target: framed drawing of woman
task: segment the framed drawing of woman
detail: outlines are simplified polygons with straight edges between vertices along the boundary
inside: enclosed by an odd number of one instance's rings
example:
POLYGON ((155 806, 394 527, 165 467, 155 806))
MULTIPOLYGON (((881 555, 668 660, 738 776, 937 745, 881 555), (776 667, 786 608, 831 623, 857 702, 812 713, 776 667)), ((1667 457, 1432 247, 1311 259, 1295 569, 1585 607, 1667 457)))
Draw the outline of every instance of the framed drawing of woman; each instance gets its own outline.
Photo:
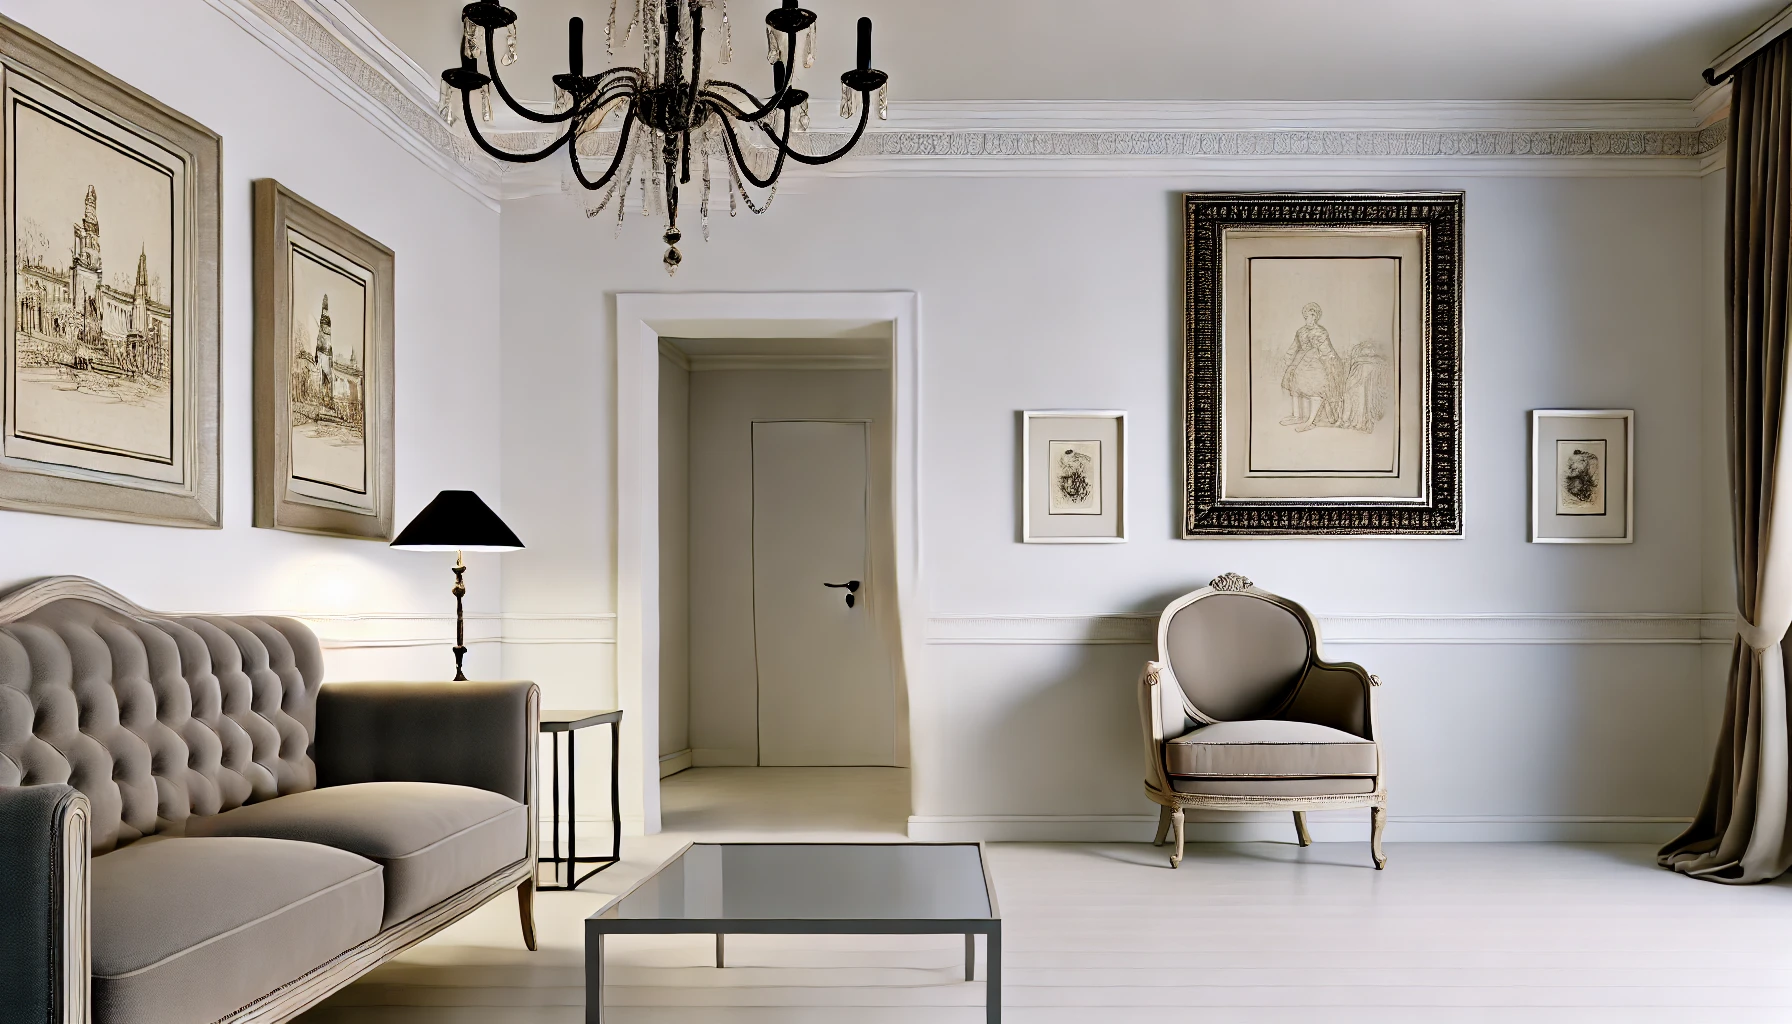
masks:
POLYGON ((1185 370, 1184 535, 1460 535, 1460 377, 1461 193, 1202 193, 1186 195, 1185 370))

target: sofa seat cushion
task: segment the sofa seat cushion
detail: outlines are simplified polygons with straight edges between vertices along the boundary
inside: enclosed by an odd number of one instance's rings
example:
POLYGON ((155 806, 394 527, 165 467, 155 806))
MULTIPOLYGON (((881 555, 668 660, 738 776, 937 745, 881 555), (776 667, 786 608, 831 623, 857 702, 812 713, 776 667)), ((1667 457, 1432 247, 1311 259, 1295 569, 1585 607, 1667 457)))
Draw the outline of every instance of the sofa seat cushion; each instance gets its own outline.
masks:
POLYGON ((1166 770, 1173 776, 1282 779, 1376 775, 1379 766, 1375 742, 1336 729, 1305 722, 1273 720, 1220 722, 1202 727, 1165 743, 1166 770))
POLYGON ((422 782, 371 782, 321 788, 248 805, 219 815, 191 819, 186 827, 188 836, 258 836, 320 843, 374 860, 385 869, 385 927, 397 924, 503 868, 523 859, 527 851, 526 807, 500 794, 470 787, 422 782))
POLYGON ((293 981, 380 931, 384 885, 380 866, 360 856, 320 845, 264 838, 150 838, 92 859, 92 995, 95 1021, 137 1024, 202 1024, 216 1020, 293 981))

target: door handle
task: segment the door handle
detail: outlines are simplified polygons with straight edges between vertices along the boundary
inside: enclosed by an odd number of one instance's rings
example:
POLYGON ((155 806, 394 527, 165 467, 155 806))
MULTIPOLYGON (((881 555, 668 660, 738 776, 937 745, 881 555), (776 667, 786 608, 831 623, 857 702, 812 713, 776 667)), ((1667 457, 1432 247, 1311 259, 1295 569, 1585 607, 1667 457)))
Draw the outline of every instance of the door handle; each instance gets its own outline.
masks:
POLYGON ((846 589, 848 592, 845 598, 846 606, 850 608, 855 606, 856 601, 855 596, 861 585, 861 580, 850 580, 845 583, 823 583, 824 587, 840 589, 846 589))

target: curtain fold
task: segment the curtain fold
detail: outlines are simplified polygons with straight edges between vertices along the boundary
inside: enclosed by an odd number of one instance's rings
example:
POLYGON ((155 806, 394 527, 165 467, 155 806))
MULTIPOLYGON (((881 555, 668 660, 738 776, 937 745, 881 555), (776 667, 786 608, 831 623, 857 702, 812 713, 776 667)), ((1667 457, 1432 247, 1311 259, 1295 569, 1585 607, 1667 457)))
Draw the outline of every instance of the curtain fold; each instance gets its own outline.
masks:
POLYGON ((1725 279, 1726 299, 1729 460, 1739 613, 1722 728, 1708 785, 1696 817, 1688 829, 1658 853, 1662 865, 1698 878, 1734 884, 1762 882, 1792 867, 1788 806, 1788 650, 1782 643, 1792 622, 1792 463, 1782 479, 1778 460, 1787 440, 1788 300, 1792 274, 1792 36, 1783 36, 1740 67, 1733 81, 1728 147, 1725 279))

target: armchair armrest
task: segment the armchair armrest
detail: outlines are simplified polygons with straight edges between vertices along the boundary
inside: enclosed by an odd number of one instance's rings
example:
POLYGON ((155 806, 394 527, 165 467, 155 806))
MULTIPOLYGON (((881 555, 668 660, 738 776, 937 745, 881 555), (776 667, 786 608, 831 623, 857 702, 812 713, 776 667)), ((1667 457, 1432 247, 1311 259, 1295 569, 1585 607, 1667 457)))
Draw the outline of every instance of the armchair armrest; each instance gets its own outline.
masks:
POLYGON ((1163 793, 1171 791, 1165 766, 1163 745, 1166 739, 1163 711, 1163 688, 1166 684, 1163 679, 1165 667, 1162 663, 1154 661, 1146 664, 1140 680, 1139 698, 1143 736, 1147 761, 1146 785, 1163 793))
POLYGON ((1308 668, 1293 697, 1277 717, 1327 726, 1370 740, 1374 740, 1372 687, 1379 685, 1379 680, 1355 663, 1330 663, 1314 659, 1308 668))
POLYGON ((90 1020, 89 803, 82 793, 64 784, 0 788, 0 1024, 85 1024, 90 1020))
POLYGON ((534 804, 535 751, 539 726, 539 690, 533 682, 394 683, 389 682, 326 683, 319 691, 313 755, 320 787, 379 781, 413 781, 463 785, 495 792, 526 804, 534 804))

